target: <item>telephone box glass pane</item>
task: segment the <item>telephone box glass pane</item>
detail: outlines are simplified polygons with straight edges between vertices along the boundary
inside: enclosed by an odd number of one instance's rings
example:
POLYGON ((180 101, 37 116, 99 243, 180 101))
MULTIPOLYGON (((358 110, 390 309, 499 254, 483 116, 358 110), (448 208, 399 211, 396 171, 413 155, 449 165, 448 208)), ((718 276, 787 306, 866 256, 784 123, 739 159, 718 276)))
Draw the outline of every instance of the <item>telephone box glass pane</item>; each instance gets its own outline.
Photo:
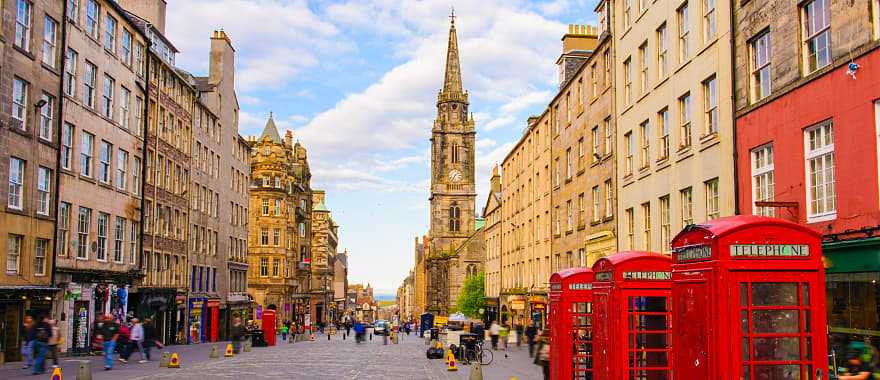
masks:
POLYGON ((756 379, 769 380, 797 380, 801 379, 800 366, 798 365, 756 365, 754 370, 756 379))
POLYGON ((758 361, 791 360, 800 360, 800 343, 798 337, 782 337, 778 338, 763 337, 752 339, 752 349, 753 360, 758 361))
POLYGON ((667 371, 653 370, 638 370, 630 373, 630 380, 669 380, 669 375, 667 371))
POLYGON ((753 330, 754 333, 797 333, 799 329, 799 314, 797 310, 752 310, 753 330))
POLYGON ((798 291, 797 283, 753 283, 751 298, 753 306, 798 306, 798 291))
POLYGON ((667 297, 638 296, 636 297, 629 297, 628 307, 629 305, 629 311, 644 312, 667 312, 667 297))

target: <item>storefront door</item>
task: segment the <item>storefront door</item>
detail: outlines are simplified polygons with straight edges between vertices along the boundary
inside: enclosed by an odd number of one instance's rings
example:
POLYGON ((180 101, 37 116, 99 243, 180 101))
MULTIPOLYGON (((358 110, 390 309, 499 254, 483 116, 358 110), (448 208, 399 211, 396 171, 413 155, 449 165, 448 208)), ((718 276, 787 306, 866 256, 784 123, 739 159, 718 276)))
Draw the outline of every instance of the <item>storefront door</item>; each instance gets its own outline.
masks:
POLYGON ((4 361, 16 361, 21 360, 20 351, 20 344, 21 338, 19 334, 22 323, 21 317, 22 313, 22 305, 19 303, 0 303, 0 337, 0 352, 4 353, 4 361))

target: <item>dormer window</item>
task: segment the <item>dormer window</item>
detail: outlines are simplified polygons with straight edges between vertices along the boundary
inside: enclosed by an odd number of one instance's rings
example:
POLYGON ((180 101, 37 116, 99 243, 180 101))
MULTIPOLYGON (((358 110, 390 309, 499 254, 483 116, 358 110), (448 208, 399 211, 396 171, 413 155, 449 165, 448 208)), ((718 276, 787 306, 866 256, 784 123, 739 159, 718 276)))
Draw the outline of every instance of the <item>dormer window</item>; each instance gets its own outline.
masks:
POLYGON ((268 146, 264 148, 264 156, 265 154, 267 156, 271 154, 270 146, 269 148, 268 146))

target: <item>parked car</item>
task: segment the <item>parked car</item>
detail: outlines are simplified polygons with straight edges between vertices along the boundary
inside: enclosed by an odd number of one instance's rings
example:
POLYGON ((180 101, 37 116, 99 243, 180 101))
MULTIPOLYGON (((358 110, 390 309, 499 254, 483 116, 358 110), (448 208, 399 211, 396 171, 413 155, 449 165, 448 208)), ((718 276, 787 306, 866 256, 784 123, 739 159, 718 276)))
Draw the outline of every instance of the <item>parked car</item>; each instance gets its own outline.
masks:
POLYGON ((390 326, 388 322, 383 320, 379 320, 374 323, 373 332, 374 335, 384 335, 387 333, 388 329, 390 326))

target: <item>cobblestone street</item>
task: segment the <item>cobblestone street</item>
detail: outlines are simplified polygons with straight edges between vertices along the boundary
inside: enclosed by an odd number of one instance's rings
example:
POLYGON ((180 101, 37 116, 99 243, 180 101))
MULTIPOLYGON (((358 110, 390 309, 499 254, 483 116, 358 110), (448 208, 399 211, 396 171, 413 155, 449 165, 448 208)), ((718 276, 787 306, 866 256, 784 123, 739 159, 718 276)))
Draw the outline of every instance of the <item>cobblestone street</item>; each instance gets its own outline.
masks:
MULTIPOLYGON (((332 336, 329 342, 323 334, 314 342, 298 342, 294 344, 280 344, 276 347, 255 348, 249 353, 242 353, 232 358, 222 358, 224 344, 218 344, 221 357, 217 359, 208 359, 210 346, 205 344, 189 346, 173 346, 164 351, 181 353, 181 369, 159 368, 155 357, 151 363, 138 364, 134 360, 127 364, 116 362, 113 371, 103 371, 101 357, 90 357, 94 380, 113 379, 176 379, 209 377, 215 379, 446 379, 468 379, 470 367, 460 366, 458 372, 447 372, 444 360, 429 360, 425 358, 425 342, 414 335, 402 337, 399 345, 383 345, 381 336, 374 336, 372 340, 357 346, 351 338, 343 340, 341 336, 332 336)), ((494 362, 483 368, 484 379, 541 379, 540 369, 528 358, 527 347, 506 351, 495 352, 494 362)), ((21 369, 21 363, 7 363, 0 371, 0 379, 32 379, 30 371, 21 369)), ((62 358, 63 377, 74 380, 80 361, 84 358, 62 358)), ((139 354, 134 354, 131 359, 139 359, 139 354)))

